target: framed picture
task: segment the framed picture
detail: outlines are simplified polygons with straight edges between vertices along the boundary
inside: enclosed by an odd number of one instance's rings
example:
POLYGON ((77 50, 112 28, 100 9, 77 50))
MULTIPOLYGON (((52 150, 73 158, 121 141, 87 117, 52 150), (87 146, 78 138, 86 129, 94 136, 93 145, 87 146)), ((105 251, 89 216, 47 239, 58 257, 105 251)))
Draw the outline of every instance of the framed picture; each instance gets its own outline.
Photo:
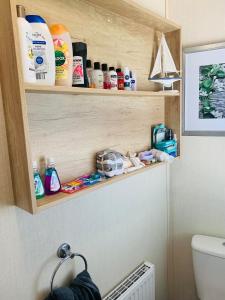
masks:
POLYGON ((225 136, 225 43, 218 43, 220 44, 215 44, 197 47, 188 48, 184 50, 184 90, 183 113, 183 135, 202 136, 200 135, 217 136, 225 136))

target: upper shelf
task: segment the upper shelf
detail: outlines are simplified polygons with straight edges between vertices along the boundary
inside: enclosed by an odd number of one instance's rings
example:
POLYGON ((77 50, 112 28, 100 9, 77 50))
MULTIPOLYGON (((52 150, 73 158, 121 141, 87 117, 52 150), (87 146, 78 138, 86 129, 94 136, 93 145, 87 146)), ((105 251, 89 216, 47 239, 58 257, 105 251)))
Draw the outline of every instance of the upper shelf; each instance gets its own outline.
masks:
POLYGON ((138 97, 157 97, 174 96, 178 96, 181 94, 177 91, 134 91, 112 90, 97 89, 89 88, 82 88, 72 87, 52 86, 48 86, 30 85, 26 84, 25 87, 25 91, 29 93, 40 93, 55 94, 88 95, 98 95, 111 96, 138 97))
POLYGON ((130 19, 136 22, 146 26, 150 27, 155 30, 157 30, 164 33, 176 30, 181 29, 181 27, 175 23, 169 20, 164 18, 148 9, 143 7, 144 6, 139 5, 132 0, 116 0, 112 1, 98 0, 88 0, 88 2, 101 7, 119 15, 130 19))

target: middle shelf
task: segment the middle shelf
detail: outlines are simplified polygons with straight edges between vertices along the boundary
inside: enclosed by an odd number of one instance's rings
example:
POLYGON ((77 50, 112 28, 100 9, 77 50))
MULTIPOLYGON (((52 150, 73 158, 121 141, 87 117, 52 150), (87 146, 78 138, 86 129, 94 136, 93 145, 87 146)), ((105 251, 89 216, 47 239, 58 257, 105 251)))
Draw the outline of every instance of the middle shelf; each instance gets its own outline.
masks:
POLYGON ((87 88, 70 87, 58 86, 45 86, 35 85, 25 84, 25 91, 29 93, 35 93, 56 94, 78 95, 101 95, 106 96, 139 97, 170 97, 179 96, 181 92, 177 91, 136 91, 114 90, 99 89, 87 88))

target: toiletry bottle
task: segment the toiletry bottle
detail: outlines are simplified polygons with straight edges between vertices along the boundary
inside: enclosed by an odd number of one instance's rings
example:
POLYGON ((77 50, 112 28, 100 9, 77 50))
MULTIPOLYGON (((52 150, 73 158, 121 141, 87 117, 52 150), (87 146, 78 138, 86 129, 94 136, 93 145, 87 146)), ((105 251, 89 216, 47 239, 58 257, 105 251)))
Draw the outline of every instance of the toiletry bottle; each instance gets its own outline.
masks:
POLYGON ((55 68, 54 47, 52 37, 50 33, 49 29, 44 19, 37 15, 26 15, 26 19, 31 25, 33 33, 32 32, 33 44, 33 49, 35 69, 37 84, 44 85, 55 85, 55 68))
POLYGON ((114 68, 115 67, 110 67, 109 69, 110 85, 112 90, 118 90, 117 74, 117 73, 114 68))
POLYGON ((20 47, 21 59, 21 63, 23 75, 24 82, 29 83, 36 83, 35 69, 34 62, 33 50, 32 37, 32 28, 28 21, 26 21, 25 16, 25 9, 22 5, 18 5, 16 6, 17 10, 17 21, 20 47))
POLYGON ((118 86, 118 90, 124 90, 124 74, 121 70, 121 68, 117 68, 119 69, 116 69, 117 75, 118 86))
POLYGON ((77 42, 72 44, 73 48, 73 74, 72 76, 73 80, 72 85, 75 87, 88 87, 89 85, 88 80, 86 67, 87 57, 87 44, 81 42, 77 42))
POLYGON ((49 158, 47 161, 47 167, 45 175, 45 191, 47 195, 55 194, 56 193, 60 191, 61 187, 61 185, 58 174, 55 168, 55 162, 53 158, 49 158))
POLYGON ((70 35, 68 31, 64 25, 60 24, 55 24, 50 27, 50 31, 52 35, 54 45, 55 53, 56 76, 56 85, 61 86, 72 86, 72 73, 73 63, 72 44, 70 35))
POLYGON ((94 64, 93 77, 93 81, 95 85, 95 88, 102 89, 103 89, 103 73, 101 69, 100 68, 100 64, 99 62, 95 62, 94 64))
POLYGON ((35 161, 33 161, 33 167, 34 181, 35 193, 36 199, 40 199, 44 197, 45 195, 43 184, 41 179, 37 164, 37 162, 35 161))
POLYGON ((93 80, 93 71, 92 64, 91 60, 87 60, 86 64, 86 68, 88 80, 89 88, 95 88, 95 86, 93 80))
POLYGON ((136 76, 134 72, 130 71, 130 75, 131 85, 131 89, 132 91, 136 91, 137 89, 137 83, 136 76))
POLYGON ((108 68, 107 64, 102 64, 102 68, 103 74, 104 82, 103 86, 104 84, 104 89, 110 89, 111 87, 110 83, 110 79, 109 75, 108 68))
POLYGON ((130 72, 127 66, 126 68, 125 66, 124 71, 124 89, 128 91, 132 90, 131 89, 131 83, 130 76, 130 72))

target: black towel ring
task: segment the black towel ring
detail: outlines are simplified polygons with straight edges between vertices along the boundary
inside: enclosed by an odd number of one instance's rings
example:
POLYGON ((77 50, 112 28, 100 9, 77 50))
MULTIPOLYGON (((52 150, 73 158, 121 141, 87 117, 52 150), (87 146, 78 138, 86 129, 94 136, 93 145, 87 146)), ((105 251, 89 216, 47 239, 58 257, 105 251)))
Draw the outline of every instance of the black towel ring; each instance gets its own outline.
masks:
POLYGON ((85 265, 85 269, 86 271, 88 270, 88 266, 86 258, 82 255, 78 253, 73 253, 71 252, 71 248, 69 244, 65 243, 59 247, 57 251, 57 255, 61 260, 56 267, 52 275, 50 283, 50 288, 51 294, 53 291, 53 285, 55 276, 59 269, 62 265, 65 262, 69 259, 73 259, 76 256, 81 257, 83 260, 85 265))

